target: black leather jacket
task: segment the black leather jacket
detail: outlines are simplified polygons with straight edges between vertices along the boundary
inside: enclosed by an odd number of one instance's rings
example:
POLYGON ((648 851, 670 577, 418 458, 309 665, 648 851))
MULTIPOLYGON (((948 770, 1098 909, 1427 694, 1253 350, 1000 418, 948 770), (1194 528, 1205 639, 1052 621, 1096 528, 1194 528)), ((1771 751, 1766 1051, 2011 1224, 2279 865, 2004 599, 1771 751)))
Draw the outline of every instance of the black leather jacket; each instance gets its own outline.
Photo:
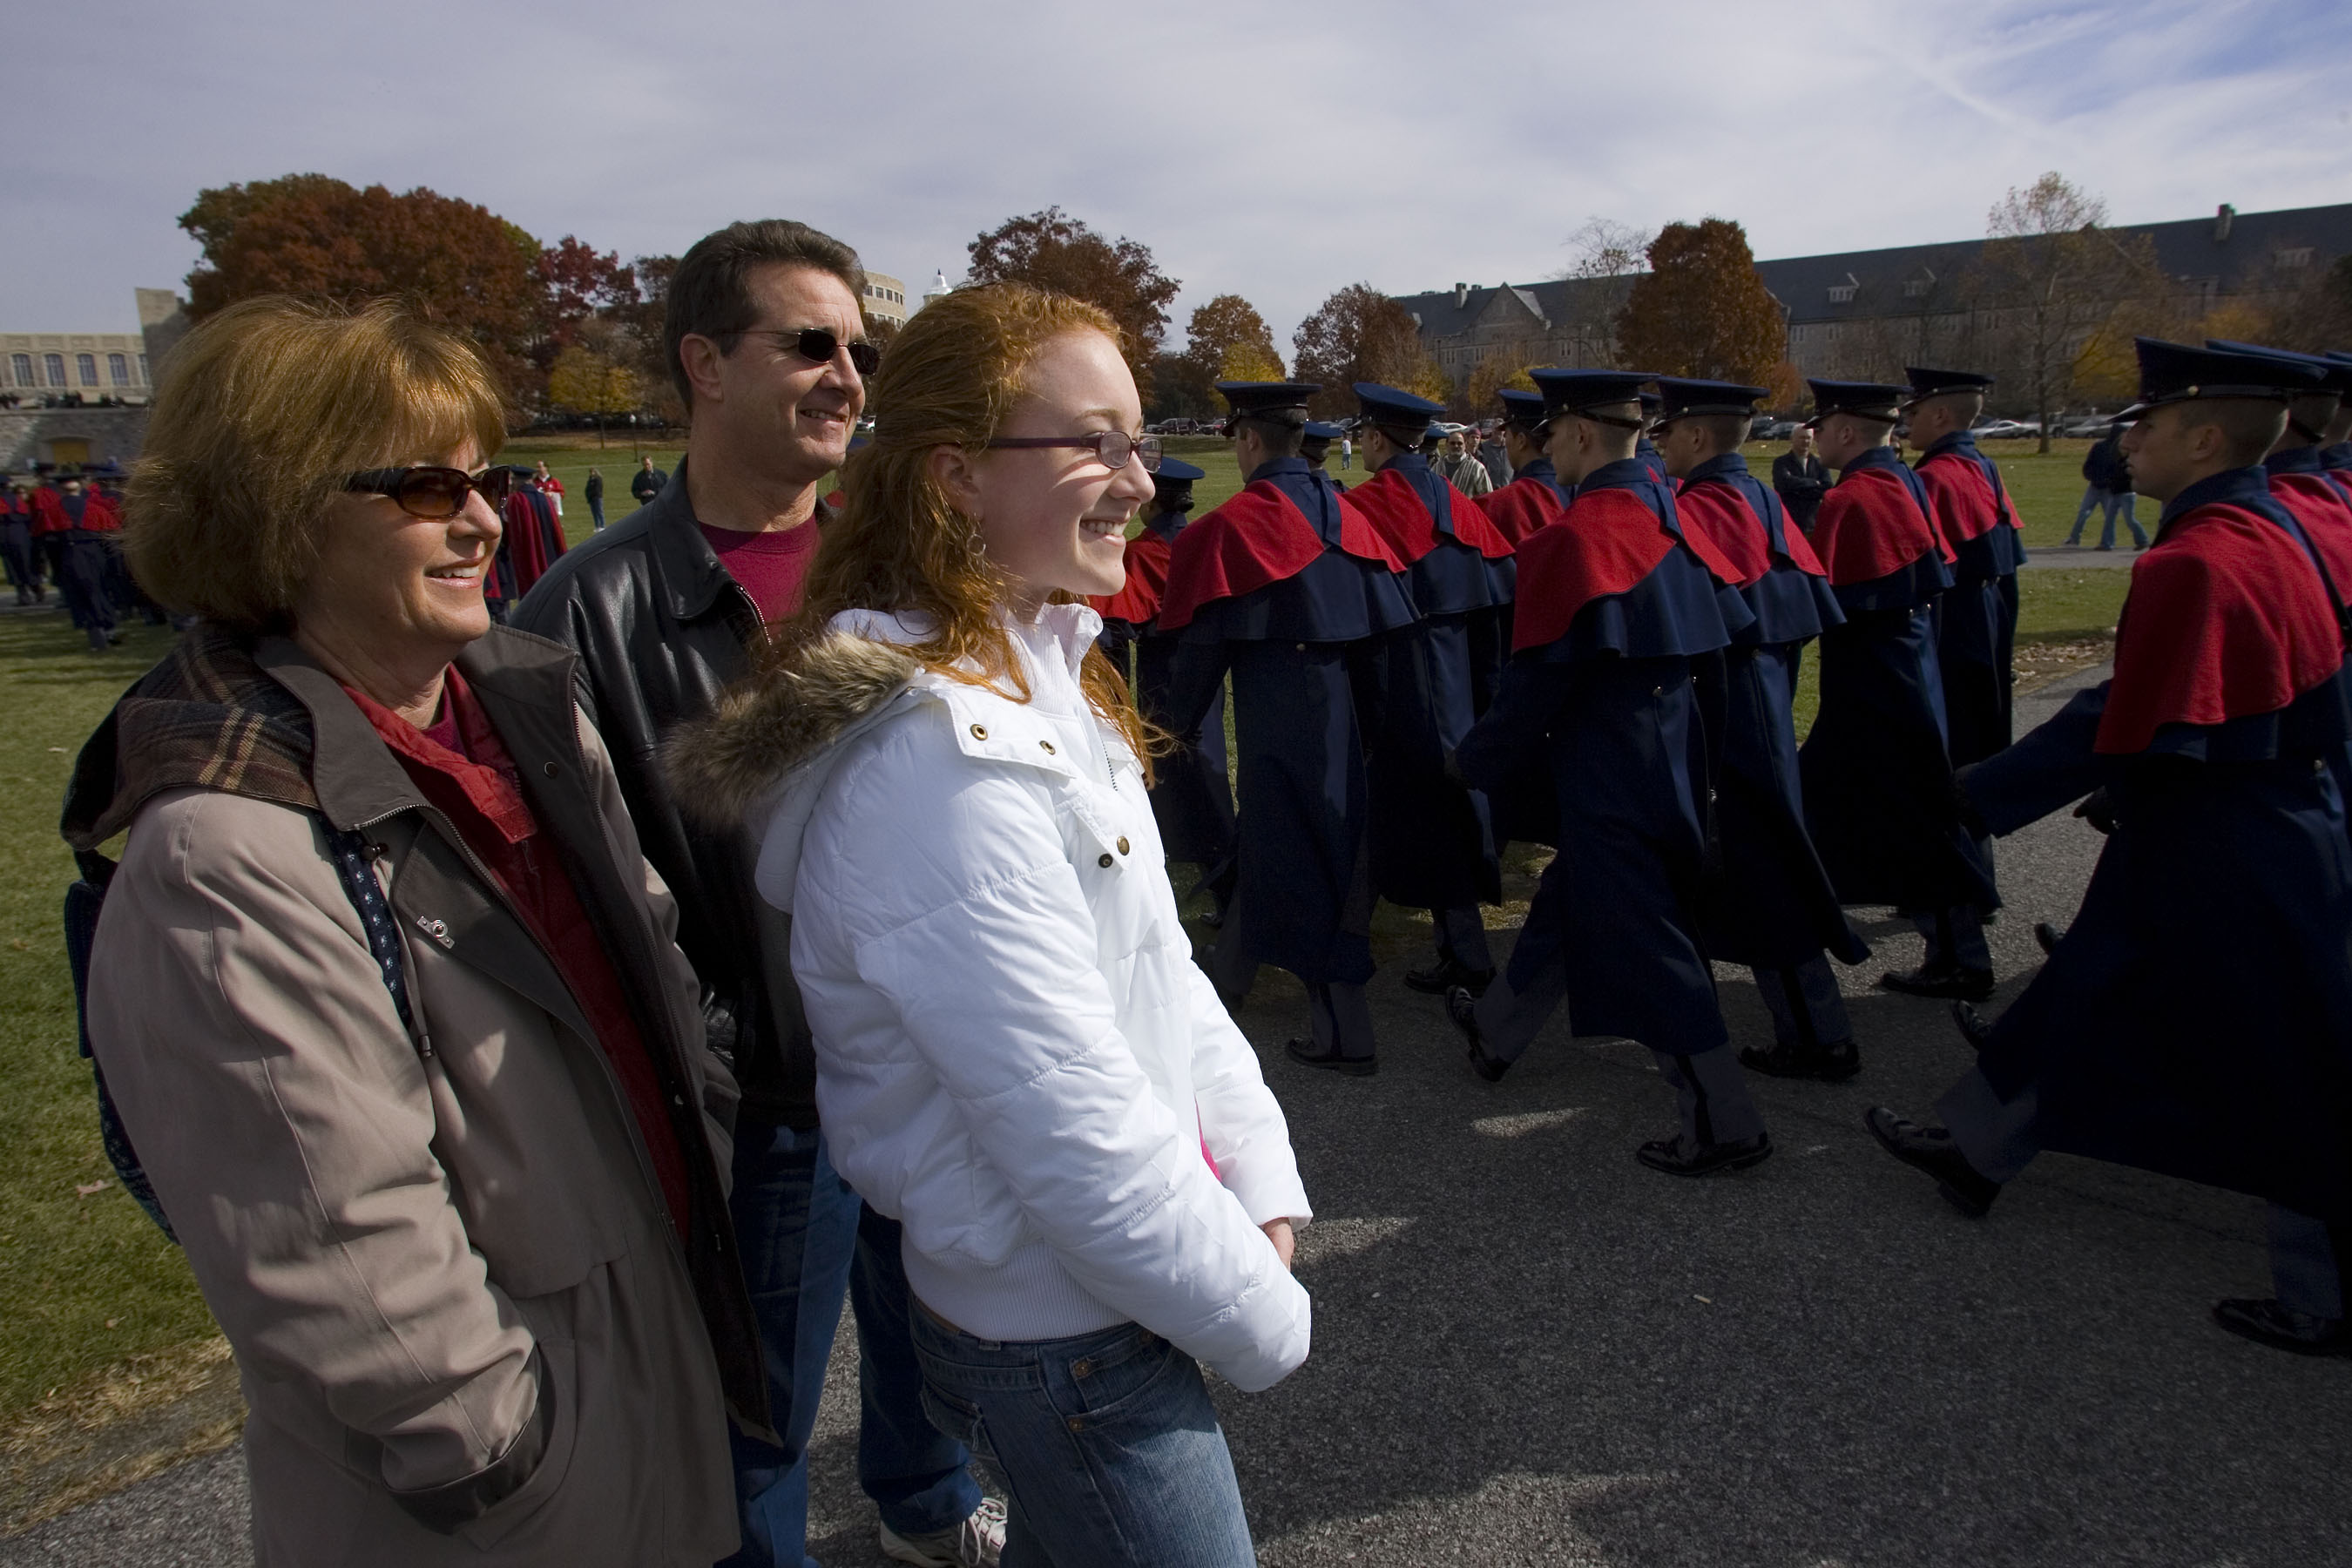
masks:
POLYGON ((516 608, 509 624, 576 649, 582 697, 606 743, 646 858, 677 897, 679 944, 701 980, 709 1044, 730 1058, 742 1092, 742 1114, 803 1130, 816 1126, 814 1047, 789 963, 790 920, 761 899, 753 883, 757 849, 747 831, 714 833, 688 824, 659 766, 658 747, 673 725, 708 715, 723 689, 746 672, 761 627, 757 607, 709 546, 692 512, 683 461, 653 501, 560 558, 516 608))

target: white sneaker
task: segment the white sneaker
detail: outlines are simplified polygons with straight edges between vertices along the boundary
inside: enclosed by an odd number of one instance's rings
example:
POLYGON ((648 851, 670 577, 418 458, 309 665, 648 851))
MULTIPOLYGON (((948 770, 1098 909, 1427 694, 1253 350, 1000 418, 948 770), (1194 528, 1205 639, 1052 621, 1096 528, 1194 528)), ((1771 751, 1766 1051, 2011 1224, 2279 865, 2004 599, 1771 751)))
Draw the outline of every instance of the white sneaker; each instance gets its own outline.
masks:
POLYGON ((926 1568, 997 1568, 1005 1537, 1007 1512, 1003 1500, 985 1497, 971 1516, 946 1530, 903 1537, 886 1524, 879 1525, 879 1544, 885 1555, 897 1562, 926 1568))

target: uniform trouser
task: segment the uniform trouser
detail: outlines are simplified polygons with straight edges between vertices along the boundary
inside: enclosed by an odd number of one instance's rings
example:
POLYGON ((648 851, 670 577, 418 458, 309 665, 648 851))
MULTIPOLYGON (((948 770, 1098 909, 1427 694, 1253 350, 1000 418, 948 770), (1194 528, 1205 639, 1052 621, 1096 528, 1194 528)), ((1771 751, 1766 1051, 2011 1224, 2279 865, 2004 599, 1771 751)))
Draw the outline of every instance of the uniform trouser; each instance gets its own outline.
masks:
POLYGON ((1826 955, 1818 953, 1798 964, 1782 968, 1756 967, 1751 971, 1761 996, 1774 1021, 1776 1042, 1781 1045, 1816 1046, 1839 1043, 1852 1038, 1852 1026, 1835 975, 1826 955))
MULTIPOLYGON (((1765 1129, 1734 1052, 1725 1046, 1690 1056, 1653 1048, 1660 1075, 1676 1095, 1681 1131, 1686 1143, 1700 1145, 1754 1138, 1765 1129)), ((1474 1009, 1485 1054, 1505 1062, 1517 1061, 1566 996, 1566 965, 1556 961, 1544 966, 1525 993, 1514 991, 1507 968, 1498 973, 1474 1009)))
POLYGON ((1972 906, 1961 905, 1928 911, 1912 911, 1910 917, 1927 944, 1926 962, 1930 967, 1942 963, 1967 969, 1989 971, 1992 966, 1989 945, 1984 934, 1981 912, 1972 906))
POLYGON ((1491 973, 1495 968, 1480 911, 1475 905, 1431 910, 1435 929, 1436 950, 1441 962, 1449 962, 1473 973, 1491 973))
POLYGON ((30 534, 21 524, 0 530, 0 559, 4 559, 8 583, 24 597, 37 596, 42 592, 40 573, 30 534))
MULTIPOLYGON (((2039 1096, 2032 1084, 2005 1103, 1979 1069, 1971 1068, 1937 1102, 1937 1114, 1969 1165, 1992 1181, 2006 1183, 2019 1175, 2040 1150, 2037 1127, 2039 1096)), ((2347 1248, 2352 1247, 2352 1227, 2331 1227, 2325 1222, 2274 1205, 2268 1211, 2268 1244, 2276 1295, 2282 1305, 2323 1320, 2345 1317, 2346 1288, 2340 1267, 2347 1248)))
MULTIPOLYGON (((1319 1051, 1352 1059, 1368 1059, 1375 1055, 1375 1040, 1367 1000, 1361 984, 1305 982, 1309 1002, 1310 1034, 1319 1051)), ((1245 900, 1236 896, 1227 910, 1209 968, 1211 981, 1228 1011, 1238 1010, 1253 987, 1260 963, 1244 948, 1250 915, 1245 900)))

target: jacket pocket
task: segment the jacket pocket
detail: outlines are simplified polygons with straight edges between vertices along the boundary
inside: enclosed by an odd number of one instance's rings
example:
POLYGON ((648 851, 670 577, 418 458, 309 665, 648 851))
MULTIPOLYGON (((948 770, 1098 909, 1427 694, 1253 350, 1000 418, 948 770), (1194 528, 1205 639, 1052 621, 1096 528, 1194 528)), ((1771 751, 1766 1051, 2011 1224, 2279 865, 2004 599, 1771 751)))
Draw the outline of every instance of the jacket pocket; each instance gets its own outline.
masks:
POLYGON ((574 1452, 579 1427, 579 1407, 576 1346, 572 1341, 541 1340, 538 1345, 546 1374, 541 1397, 553 1399, 553 1417, 544 1453, 530 1477, 520 1489, 475 1519, 458 1527, 457 1535, 477 1548, 488 1551, 537 1515, 563 1486, 574 1452))

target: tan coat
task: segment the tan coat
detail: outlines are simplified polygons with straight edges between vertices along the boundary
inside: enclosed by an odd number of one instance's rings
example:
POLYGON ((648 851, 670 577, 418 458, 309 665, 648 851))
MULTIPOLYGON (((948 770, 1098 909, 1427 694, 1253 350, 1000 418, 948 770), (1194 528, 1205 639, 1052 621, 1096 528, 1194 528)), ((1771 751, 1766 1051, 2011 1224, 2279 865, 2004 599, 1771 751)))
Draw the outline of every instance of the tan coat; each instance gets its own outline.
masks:
MULTIPOLYGON (((608 1066, 552 966, 333 683, 282 642, 261 645, 259 667, 299 697, 317 727, 317 810, 205 786, 165 789, 139 804, 95 940, 89 1029, 97 1059, 211 1308, 235 1349, 251 1415, 246 1435, 257 1557, 263 1564, 711 1563, 737 1544, 722 1379, 692 1272, 608 1066), (328 851, 321 816, 365 832, 405 951, 408 995, 429 1054, 405 1032, 328 851)), ((694 977, 674 945, 670 894, 643 860, 602 743, 573 709, 570 756, 613 868, 624 873, 636 950, 665 972, 651 1041, 688 1042, 684 1069, 704 1114, 685 1150, 691 1167, 725 1172, 734 1086, 702 1047, 694 977)), ((460 663, 524 770, 544 832, 566 763, 540 760, 507 716, 570 694, 568 657, 515 633, 460 663)))

